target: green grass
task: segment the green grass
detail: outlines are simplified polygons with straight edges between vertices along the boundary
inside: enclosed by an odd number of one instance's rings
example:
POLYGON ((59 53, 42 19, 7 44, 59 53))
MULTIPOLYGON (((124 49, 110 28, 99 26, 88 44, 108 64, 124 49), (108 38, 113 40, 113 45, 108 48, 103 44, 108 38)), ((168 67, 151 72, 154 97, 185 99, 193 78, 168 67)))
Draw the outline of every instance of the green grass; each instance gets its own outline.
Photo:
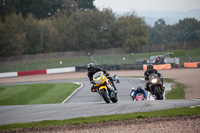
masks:
POLYGON ((164 77, 164 82, 170 83, 174 83, 174 80, 173 79, 165 78, 164 77))
POLYGON ((20 85, 16 85, 0 86, 0 105, 18 105, 37 104, 43 104, 56 103, 60 103, 66 99, 72 92, 80 86, 81 85, 79 85, 72 83, 49 83, 47 84, 38 84, 20 85))
MULTIPOLYGON (((80 66, 85 66, 88 64, 87 63, 91 62, 91 58, 87 56, 83 57, 65 58, 61 58, 46 60, 39 61, 21 62, 17 64, 10 65, 4 64, 6 65, 1 64, 0 71, 1 72, 23 71, 40 70, 44 69, 57 68, 69 67, 80 66), (63 63, 61 64, 58 62, 62 61, 63 63)), ((136 53, 132 55, 131 53, 129 54, 108 55, 97 56, 93 56, 96 61, 99 65, 104 64, 112 65, 131 64, 135 64, 136 62, 136 60, 148 60, 149 58, 149 56, 157 55, 161 55, 164 53, 160 52, 151 52, 150 54, 148 53, 136 53), (125 60, 123 60, 123 57, 125 57, 125 60)), ((167 53, 168 52, 172 52, 175 54, 172 56, 180 58, 180 64, 183 65, 183 64, 186 60, 186 50, 172 50, 168 51, 164 51, 167 53)), ((189 61, 194 61, 192 62, 200 61, 200 49, 189 49, 188 51, 189 57, 190 55, 189 61)))
POLYGON ((171 83, 173 83, 175 86, 175 88, 174 88, 168 92, 165 96, 167 100, 172 99, 185 99, 185 92, 186 86, 184 84, 176 82, 172 79, 166 78, 164 78, 164 82, 171 83))
POLYGON ((175 83, 176 88, 173 88, 170 92, 166 94, 166 99, 185 99, 185 91, 184 91, 186 88, 187 87, 183 84, 175 82, 174 85, 175 83))
POLYGON ((31 127, 43 127, 47 126, 64 125, 70 125, 88 123, 92 123, 101 122, 112 121, 129 120, 138 118, 142 118, 161 117, 171 117, 175 116, 194 115, 200 115, 200 107, 191 108, 185 107, 184 108, 180 108, 163 110, 150 112, 138 112, 134 113, 118 114, 109 115, 101 116, 86 117, 82 117, 64 120, 52 120, 37 122, 24 123, 12 124, 4 125, 0 126, 0 130, 21 129, 31 127))

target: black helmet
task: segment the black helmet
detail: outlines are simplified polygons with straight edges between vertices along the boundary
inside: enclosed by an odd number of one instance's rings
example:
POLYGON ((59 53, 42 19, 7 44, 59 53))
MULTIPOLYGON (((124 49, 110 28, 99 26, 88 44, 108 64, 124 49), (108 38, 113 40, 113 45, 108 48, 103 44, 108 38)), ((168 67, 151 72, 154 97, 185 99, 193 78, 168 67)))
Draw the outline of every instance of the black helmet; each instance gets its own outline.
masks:
POLYGON ((148 64, 147 67, 147 71, 151 73, 152 71, 153 73, 153 65, 152 64, 148 64))
POLYGON ((142 88, 141 86, 138 86, 137 89, 138 90, 140 91, 142 88))
POLYGON ((94 72, 95 70, 95 64, 93 63, 89 63, 87 66, 88 71, 90 72, 94 72))

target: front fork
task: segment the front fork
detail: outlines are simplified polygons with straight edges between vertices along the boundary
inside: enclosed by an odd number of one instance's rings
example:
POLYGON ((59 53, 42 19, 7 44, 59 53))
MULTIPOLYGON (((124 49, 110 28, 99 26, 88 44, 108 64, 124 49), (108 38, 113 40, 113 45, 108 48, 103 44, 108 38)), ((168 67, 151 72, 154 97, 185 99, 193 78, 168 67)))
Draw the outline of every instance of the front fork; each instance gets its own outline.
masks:
MULTIPOLYGON (((149 89, 151 93, 154 94, 154 93, 152 89, 153 88, 156 86, 154 85, 149 84, 149 89), (153 92, 153 93, 152 93, 152 92, 153 92)), ((161 89, 161 94, 163 95, 164 94, 164 90, 165 90, 163 86, 163 84, 159 84, 159 86, 161 89)))

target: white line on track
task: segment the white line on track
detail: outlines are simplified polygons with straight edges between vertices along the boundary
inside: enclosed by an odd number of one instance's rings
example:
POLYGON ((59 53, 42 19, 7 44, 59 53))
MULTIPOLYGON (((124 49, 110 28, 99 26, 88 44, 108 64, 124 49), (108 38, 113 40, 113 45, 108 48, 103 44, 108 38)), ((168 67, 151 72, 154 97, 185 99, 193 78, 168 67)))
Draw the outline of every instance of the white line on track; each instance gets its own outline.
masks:
MULTIPOLYGON (((190 108, 200 107, 200 105, 195 105, 197 106, 191 106, 190 108)), ((192 100, 200 101, 200 99, 194 99, 192 100)))
POLYGON ((198 106, 191 106, 190 108, 200 107, 200 105, 196 105, 198 106))
POLYGON ((82 83, 74 82, 76 84, 80 84, 82 85, 78 88, 69 96, 61 103, 63 104, 64 103, 72 97, 79 89, 83 87, 83 84, 82 83))

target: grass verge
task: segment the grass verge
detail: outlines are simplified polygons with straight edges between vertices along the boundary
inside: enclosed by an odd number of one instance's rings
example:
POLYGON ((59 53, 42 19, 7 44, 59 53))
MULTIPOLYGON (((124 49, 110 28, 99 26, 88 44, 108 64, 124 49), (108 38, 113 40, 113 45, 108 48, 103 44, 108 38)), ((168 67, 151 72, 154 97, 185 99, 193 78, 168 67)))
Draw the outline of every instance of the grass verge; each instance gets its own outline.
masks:
POLYGON ((171 91, 168 92, 165 96, 167 100, 172 99, 185 99, 185 92, 186 86, 184 84, 176 82, 172 79, 166 79, 168 78, 164 79, 165 82, 172 83, 174 84, 171 91))
POLYGON ((44 84, 34 84, 20 85, 16 85, 0 86, 0 105, 18 105, 37 104, 45 104, 56 103, 60 103, 66 99, 73 91, 77 89, 80 85, 72 83, 48 83, 44 84))
POLYGON ((129 120, 138 118, 142 118, 161 117, 171 117, 175 116, 192 115, 200 115, 200 107, 191 108, 187 107, 183 107, 185 108, 180 108, 163 110, 150 112, 138 112, 134 113, 118 114, 102 116, 84 117, 70 119, 64 120, 52 120, 37 122, 24 123, 12 124, 4 125, 0 126, 0 130, 5 130, 20 129, 34 127, 43 127, 47 126, 66 125, 70 125, 88 123, 92 123, 101 122, 112 121, 129 120))

